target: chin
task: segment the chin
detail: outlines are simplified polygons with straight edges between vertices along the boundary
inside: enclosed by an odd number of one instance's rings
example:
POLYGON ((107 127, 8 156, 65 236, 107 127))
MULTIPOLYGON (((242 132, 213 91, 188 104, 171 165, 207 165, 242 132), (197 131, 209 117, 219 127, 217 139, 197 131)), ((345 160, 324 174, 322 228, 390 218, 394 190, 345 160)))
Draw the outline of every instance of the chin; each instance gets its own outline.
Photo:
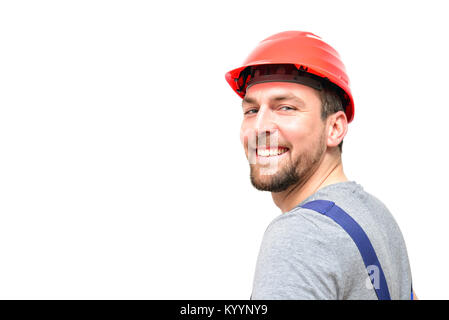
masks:
POLYGON ((291 186, 298 183, 300 181, 300 177, 296 171, 296 166, 287 166, 283 168, 279 168, 275 170, 271 169, 272 174, 262 174, 263 172, 268 173, 270 172, 269 166, 265 167, 261 167, 256 165, 251 165, 250 175, 251 183, 256 189, 261 191, 280 192, 287 190, 291 186))
POLYGON ((283 178, 282 174, 266 175, 259 175, 261 174, 255 175, 251 174, 251 183, 257 190, 262 191, 279 192, 284 191, 295 182, 291 180, 283 178))

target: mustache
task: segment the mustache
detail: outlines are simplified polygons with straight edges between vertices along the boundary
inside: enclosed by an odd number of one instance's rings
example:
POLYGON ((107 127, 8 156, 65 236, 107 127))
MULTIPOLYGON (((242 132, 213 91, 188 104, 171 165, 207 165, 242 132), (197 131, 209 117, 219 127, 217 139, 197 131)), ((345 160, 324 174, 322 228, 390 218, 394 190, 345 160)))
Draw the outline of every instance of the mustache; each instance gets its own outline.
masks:
POLYGON ((252 134, 243 136, 242 142, 245 147, 249 149, 255 150, 258 148, 270 148, 283 147, 288 148, 287 143, 279 139, 279 134, 272 134, 260 133, 258 134, 252 134))

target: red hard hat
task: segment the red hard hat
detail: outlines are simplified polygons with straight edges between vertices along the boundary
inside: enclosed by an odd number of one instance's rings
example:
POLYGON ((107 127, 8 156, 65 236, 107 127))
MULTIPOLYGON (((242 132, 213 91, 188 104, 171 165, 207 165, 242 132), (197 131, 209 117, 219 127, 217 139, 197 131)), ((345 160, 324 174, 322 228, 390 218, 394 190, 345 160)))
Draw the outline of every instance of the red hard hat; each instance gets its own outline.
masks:
POLYGON ((321 38, 309 32, 295 31, 286 31, 271 36, 260 42, 258 46, 254 49, 244 62, 242 66, 226 73, 226 79, 234 91, 242 98, 244 97, 249 78, 245 76, 242 82, 241 72, 248 67, 273 64, 292 64, 299 69, 328 80, 343 90, 345 97, 346 103, 344 107, 348 122, 352 122, 354 115, 354 104, 349 85, 349 80, 344 66, 337 51, 321 40, 321 38))

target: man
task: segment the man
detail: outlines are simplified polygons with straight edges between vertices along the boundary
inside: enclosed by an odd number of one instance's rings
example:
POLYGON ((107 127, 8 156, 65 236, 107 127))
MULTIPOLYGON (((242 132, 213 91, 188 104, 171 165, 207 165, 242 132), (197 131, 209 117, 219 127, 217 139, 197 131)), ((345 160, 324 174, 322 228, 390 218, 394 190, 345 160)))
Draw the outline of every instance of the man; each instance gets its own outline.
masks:
POLYGON ((341 156, 343 139, 354 116, 354 105, 345 68, 337 52, 314 34, 296 31, 290 31, 276 34, 262 41, 248 57, 242 66, 227 73, 225 79, 242 99, 243 118, 241 136, 246 155, 250 163, 250 176, 253 186, 259 190, 271 192, 274 203, 281 209, 282 214, 275 218, 265 231, 257 262, 251 299, 411 299, 411 273, 405 244, 399 228, 388 209, 376 198, 368 193, 357 182, 348 180, 343 170, 341 156))

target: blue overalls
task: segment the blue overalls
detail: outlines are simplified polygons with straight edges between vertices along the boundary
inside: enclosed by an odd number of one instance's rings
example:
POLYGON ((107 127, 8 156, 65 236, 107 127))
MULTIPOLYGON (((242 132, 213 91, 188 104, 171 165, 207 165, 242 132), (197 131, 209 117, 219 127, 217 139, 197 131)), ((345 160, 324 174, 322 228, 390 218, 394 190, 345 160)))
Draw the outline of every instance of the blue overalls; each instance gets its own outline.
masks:
MULTIPOLYGON (((370 277, 377 296, 379 300, 391 300, 389 291, 385 276, 380 263, 373 247, 369 239, 364 231, 358 223, 342 209, 335 204, 334 202, 325 200, 315 200, 302 205, 301 207, 313 210, 330 218, 342 227, 350 236, 356 245, 362 257, 369 275, 370 274, 369 270, 373 266, 377 267, 379 279, 379 284, 377 287, 374 283, 374 277, 370 277)), ((411 287, 411 300, 413 300, 413 290, 411 287)))

